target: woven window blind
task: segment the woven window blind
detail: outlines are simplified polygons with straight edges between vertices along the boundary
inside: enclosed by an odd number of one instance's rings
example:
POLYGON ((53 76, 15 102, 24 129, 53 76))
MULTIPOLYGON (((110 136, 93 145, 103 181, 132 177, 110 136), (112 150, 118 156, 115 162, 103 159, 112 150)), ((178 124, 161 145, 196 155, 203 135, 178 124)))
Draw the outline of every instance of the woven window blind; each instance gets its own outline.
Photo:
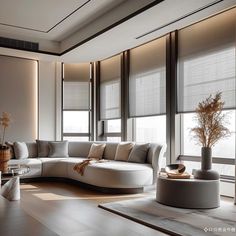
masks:
POLYGON ((63 94, 64 101, 63 106, 64 110, 88 110, 90 105, 90 86, 89 82, 90 78, 90 63, 82 63, 80 64, 64 64, 64 96, 63 94))
POLYGON ((129 90, 129 116, 132 117, 151 116, 156 115, 165 114, 166 110, 166 39, 167 38, 163 37, 156 40, 131 50, 130 53, 130 67, 129 90))
POLYGON ((100 62, 100 116, 101 120, 115 119, 119 119, 121 115, 121 68, 120 55, 118 55, 100 62))
POLYGON ((236 9, 233 9, 188 27, 179 31, 178 40, 179 38, 179 44, 178 83, 178 107, 177 105, 178 112, 193 112, 198 104, 200 102, 211 94, 214 95, 217 91, 222 92, 222 97, 225 103, 225 109, 236 108, 236 56, 235 52, 236 42, 236 9))

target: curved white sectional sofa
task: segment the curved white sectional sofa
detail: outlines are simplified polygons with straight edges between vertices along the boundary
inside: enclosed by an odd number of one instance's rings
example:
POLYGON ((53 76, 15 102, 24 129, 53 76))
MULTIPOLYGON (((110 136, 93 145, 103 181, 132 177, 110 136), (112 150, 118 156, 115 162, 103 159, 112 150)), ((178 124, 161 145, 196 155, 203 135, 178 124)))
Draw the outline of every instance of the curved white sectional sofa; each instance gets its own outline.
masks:
POLYGON ((88 155, 91 146, 93 142, 69 142, 68 148, 69 150, 69 157, 58 157, 54 158, 50 157, 37 157, 37 144, 33 142, 34 143, 26 143, 29 151, 29 158, 25 159, 11 159, 8 164, 27 164, 30 168, 30 172, 22 178, 53 177, 59 177, 71 179, 87 184, 103 188, 128 189, 134 189, 141 188, 152 185, 156 182, 156 179, 159 168, 159 164, 166 150, 166 146, 155 143, 150 143, 148 152, 147 153, 146 163, 134 163, 114 160, 117 146, 119 143, 106 142, 106 146, 103 158, 110 161, 99 163, 95 163, 86 167, 83 177, 72 169, 76 164, 82 162, 88 155))

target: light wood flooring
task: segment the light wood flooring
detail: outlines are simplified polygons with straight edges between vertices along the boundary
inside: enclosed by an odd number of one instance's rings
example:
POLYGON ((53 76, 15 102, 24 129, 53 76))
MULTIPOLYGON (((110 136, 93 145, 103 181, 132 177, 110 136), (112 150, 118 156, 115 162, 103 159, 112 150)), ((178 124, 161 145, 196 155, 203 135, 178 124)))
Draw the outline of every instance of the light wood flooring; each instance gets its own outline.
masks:
MULTIPOLYGON (((18 203, 23 210, 48 228, 52 231, 59 235, 68 236, 143 236, 164 236, 165 234, 129 220, 117 215, 104 210, 97 207, 99 203, 111 202, 116 201, 140 198, 146 196, 153 196, 155 199, 155 193, 154 191, 138 194, 126 195, 128 194, 118 195, 106 194, 84 189, 76 185, 66 183, 52 182, 42 182, 40 183, 26 183, 21 185, 21 201, 18 203)), ((36 234, 31 236, 37 236, 36 234)))

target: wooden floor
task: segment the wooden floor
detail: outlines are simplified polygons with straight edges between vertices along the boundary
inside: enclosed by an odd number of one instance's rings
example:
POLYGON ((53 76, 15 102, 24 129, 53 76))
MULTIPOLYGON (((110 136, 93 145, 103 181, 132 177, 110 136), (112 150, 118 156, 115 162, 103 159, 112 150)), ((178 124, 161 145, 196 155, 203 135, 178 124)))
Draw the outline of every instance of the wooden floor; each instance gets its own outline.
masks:
MULTIPOLYGON (((109 202, 130 199, 134 199, 146 196, 151 196, 155 197, 155 192, 151 191, 146 193, 129 195, 117 195, 105 194, 93 191, 87 190, 72 184, 51 182, 47 183, 26 183, 21 185, 21 200, 19 204, 22 209, 31 216, 52 231, 59 235, 72 236, 139 236, 143 235, 148 236, 162 236, 167 235, 114 214, 106 211, 97 207, 99 203, 109 202)), ((33 236, 38 236, 34 234, 33 236)))

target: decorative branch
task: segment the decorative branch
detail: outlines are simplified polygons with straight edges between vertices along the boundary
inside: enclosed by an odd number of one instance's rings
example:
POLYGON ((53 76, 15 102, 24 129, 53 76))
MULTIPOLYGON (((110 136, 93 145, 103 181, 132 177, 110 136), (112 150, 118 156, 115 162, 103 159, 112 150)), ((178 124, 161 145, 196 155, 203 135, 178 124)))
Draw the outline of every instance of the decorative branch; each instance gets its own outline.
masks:
POLYGON ((224 104, 225 103, 221 100, 222 96, 222 92, 218 92, 213 98, 212 95, 211 95, 203 101, 199 103, 197 108, 196 109, 196 114, 193 120, 197 122, 197 126, 191 129, 190 131, 194 134, 193 137, 196 141, 198 145, 199 144, 204 147, 211 147, 215 145, 220 139, 228 137, 230 133, 229 129, 224 126, 228 123, 227 117, 228 119, 228 114, 223 114, 222 111, 224 104))
POLYGON ((3 112, 2 115, 2 117, 0 117, 0 125, 2 126, 3 130, 1 142, 1 146, 4 146, 5 138, 6 129, 8 128, 11 122, 11 118, 9 113, 5 112, 3 112))

